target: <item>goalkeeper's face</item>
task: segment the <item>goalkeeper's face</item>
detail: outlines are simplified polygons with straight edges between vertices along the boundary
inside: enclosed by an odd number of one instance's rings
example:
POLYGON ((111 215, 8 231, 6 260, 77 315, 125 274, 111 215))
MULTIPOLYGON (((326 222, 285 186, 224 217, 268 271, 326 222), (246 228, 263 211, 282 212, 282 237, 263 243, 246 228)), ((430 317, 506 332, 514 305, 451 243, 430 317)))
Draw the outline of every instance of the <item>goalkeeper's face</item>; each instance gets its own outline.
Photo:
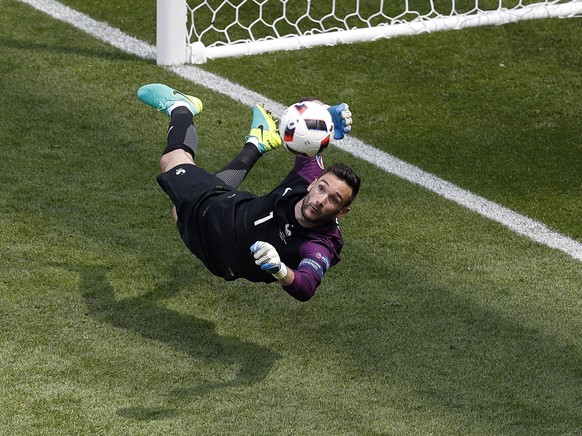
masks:
POLYGON ((300 210, 302 219, 308 223, 318 225, 324 224, 334 219, 343 217, 350 210, 346 205, 352 193, 352 189, 342 180, 338 178, 335 174, 328 172, 323 175, 312 183, 308 188, 308 192, 301 202, 300 210))

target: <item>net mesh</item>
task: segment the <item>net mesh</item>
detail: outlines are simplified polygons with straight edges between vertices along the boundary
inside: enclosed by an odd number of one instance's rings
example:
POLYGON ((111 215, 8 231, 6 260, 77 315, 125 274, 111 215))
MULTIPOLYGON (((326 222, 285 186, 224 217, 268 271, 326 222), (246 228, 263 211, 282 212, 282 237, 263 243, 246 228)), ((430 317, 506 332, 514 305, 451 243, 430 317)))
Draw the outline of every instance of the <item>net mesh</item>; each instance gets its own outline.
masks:
MULTIPOLYGON (((541 3, 533 0, 403 0, 399 2, 379 0, 309 0, 300 2, 296 0, 216 0, 198 1, 188 0, 188 37, 190 43, 199 42, 209 47, 275 39, 293 36, 310 35, 415 22, 445 17, 475 15, 485 12, 515 10, 541 3)), ((568 2, 553 1, 540 4, 557 4, 568 2)))

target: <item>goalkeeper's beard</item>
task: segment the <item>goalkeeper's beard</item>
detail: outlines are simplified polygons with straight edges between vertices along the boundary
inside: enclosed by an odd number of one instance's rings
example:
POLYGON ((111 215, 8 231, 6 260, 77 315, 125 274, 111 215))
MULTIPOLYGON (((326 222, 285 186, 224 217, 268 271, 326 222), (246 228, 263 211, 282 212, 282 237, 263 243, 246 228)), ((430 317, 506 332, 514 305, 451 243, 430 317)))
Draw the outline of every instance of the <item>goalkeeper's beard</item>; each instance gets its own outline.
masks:
POLYGON ((310 203, 307 195, 302 201, 301 207, 301 211, 303 219, 307 222, 311 224, 319 225, 324 224, 330 221, 334 217, 321 214, 322 209, 321 205, 314 203, 310 203))

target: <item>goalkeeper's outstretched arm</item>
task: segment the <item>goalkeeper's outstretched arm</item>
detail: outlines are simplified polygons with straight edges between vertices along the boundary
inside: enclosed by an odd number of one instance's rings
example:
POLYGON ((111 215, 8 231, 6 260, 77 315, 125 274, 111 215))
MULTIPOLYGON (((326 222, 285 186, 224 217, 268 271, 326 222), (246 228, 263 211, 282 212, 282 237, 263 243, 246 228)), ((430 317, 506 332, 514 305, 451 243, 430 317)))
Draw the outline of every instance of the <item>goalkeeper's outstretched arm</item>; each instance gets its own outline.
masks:
POLYGON ((323 270, 313 266, 313 261, 308 259, 304 259, 296 270, 291 269, 282 262, 275 248, 269 243, 262 241, 257 241, 251 247, 251 252, 255 259, 255 263, 275 277, 286 292, 293 297, 300 301, 305 302, 312 298, 321 281, 323 270))

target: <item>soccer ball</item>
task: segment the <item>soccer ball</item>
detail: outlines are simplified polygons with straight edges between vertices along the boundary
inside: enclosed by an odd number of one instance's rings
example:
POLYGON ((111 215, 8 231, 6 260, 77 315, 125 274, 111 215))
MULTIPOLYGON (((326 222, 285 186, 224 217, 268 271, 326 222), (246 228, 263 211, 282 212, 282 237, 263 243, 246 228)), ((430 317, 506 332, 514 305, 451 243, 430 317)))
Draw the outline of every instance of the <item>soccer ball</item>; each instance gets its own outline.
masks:
POLYGON ((280 120, 279 129, 284 147, 292 153, 312 157, 321 152, 329 145, 334 127, 331 116, 325 107, 319 103, 312 101, 305 101, 294 104, 285 110, 280 120))

